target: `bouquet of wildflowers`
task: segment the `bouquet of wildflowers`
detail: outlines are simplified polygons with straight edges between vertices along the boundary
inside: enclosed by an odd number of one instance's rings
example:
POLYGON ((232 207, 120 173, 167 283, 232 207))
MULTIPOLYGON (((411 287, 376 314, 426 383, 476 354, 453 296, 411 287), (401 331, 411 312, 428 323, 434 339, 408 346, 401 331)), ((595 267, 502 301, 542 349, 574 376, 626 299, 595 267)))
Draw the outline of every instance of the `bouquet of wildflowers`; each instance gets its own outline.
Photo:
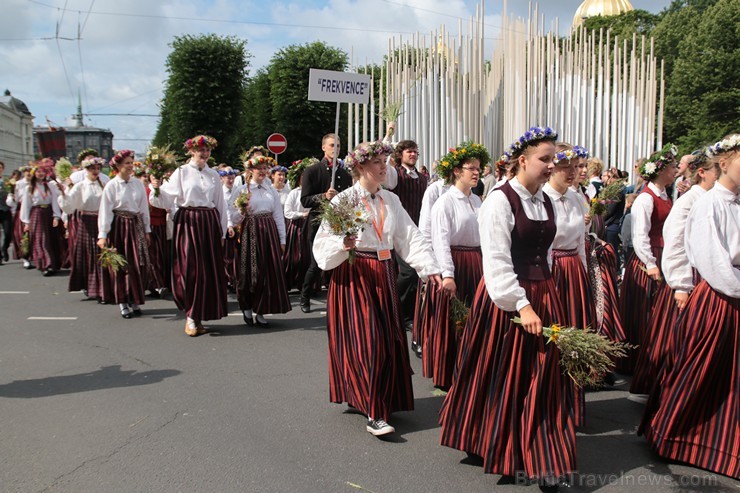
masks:
POLYGON ((464 328, 467 322, 469 316, 470 310, 463 301, 456 297, 452 297, 450 301, 449 314, 451 320, 454 324, 456 331, 458 340, 462 338, 464 328))
MULTIPOLYGON (((146 173, 158 180, 168 181, 169 173, 177 168, 176 155, 170 149, 169 145, 163 147, 159 147, 153 146, 147 151, 145 159, 146 169, 146 173)), ((159 197, 159 187, 153 191, 155 197, 159 197)))
POLYGON ((618 180, 603 187, 597 195, 597 196, 591 199, 590 210, 591 216, 600 215, 604 215, 609 204, 617 202, 620 200, 624 189, 624 180, 618 180))
POLYGON ((101 267, 109 269, 115 274, 121 269, 126 267, 128 263, 124 256, 117 252, 117 249, 113 247, 106 247, 101 249, 101 252, 98 257, 101 267))
POLYGON ((20 247, 20 252, 23 257, 27 257, 30 251, 30 236, 28 231, 25 231, 21 239, 19 247, 20 247))
MULTIPOLYGON (((603 382, 603 377, 614 369, 614 360, 626 356, 627 350, 636 347, 627 343, 619 342, 614 342, 588 328, 583 330, 572 327, 564 327, 554 324, 548 327, 543 327, 543 336, 548 338, 547 343, 554 343, 560 351, 560 365, 563 373, 569 376, 578 387, 600 387, 603 382)), ((523 321, 518 317, 513 317, 512 322, 520 325, 523 321)))
MULTIPOLYGON (((361 203, 359 195, 352 193, 338 195, 336 202, 332 201, 326 201, 322 203, 320 215, 316 220, 323 222, 334 235, 341 236, 347 238, 355 237, 359 232, 363 231, 371 219, 370 214, 361 203)), ((349 250, 349 260, 350 264, 354 263, 356 254, 355 249, 349 250)))
POLYGON ((246 216, 249 204, 251 197, 251 193, 249 187, 247 186, 239 194, 234 201, 234 205, 240 212, 242 216, 246 216))
POLYGON ((70 177, 73 171, 72 163, 64 156, 56 161, 55 168, 55 175, 59 182, 63 182, 70 177))
POLYGON ((16 192, 15 191, 16 180, 12 178, 11 179, 5 180, 4 183, 4 187, 8 195, 12 195, 16 192))

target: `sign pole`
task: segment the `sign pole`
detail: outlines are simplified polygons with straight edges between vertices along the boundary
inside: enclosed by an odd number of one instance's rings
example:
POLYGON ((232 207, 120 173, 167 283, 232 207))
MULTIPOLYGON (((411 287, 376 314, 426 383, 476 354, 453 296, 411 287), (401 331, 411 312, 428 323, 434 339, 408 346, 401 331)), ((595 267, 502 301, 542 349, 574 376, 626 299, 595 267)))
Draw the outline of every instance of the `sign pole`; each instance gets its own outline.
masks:
POLYGON ((338 133, 340 114, 340 102, 336 102, 336 107, 335 130, 335 135, 338 139, 335 139, 335 144, 333 153, 332 168, 332 175, 331 186, 332 190, 335 186, 336 168, 339 141, 338 138, 338 133))

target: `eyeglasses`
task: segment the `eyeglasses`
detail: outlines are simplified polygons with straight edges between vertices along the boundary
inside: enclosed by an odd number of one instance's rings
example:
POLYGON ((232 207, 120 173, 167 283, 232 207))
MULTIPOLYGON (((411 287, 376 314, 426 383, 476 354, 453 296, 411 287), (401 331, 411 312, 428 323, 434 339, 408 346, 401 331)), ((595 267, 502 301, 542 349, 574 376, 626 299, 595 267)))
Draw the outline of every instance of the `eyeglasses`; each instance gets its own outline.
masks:
POLYGON ((479 173, 481 172, 481 168, 473 167, 466 167, 464 166, 461 168, 469 171, 473 173, 479 173))

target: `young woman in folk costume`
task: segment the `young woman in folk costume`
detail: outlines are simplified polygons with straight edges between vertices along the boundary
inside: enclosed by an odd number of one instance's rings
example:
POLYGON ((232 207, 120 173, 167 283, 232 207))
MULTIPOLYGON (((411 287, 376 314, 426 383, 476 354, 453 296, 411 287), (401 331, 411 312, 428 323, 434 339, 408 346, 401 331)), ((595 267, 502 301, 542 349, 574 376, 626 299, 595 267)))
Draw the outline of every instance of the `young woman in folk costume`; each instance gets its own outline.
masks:
POLYGON ((291 191, 291 185, 287 181, 287 177, 288 169, 283 166, 274 166, 270 171, 270 182, 275 190, 277 191, 280 198, 281 205, 284 207, 288 196, 291 191))
POLYGON ((486 166, 490 159, 487 149, 479 144, 463 143, 444 156, 437 167, 438 176, 452 185, 447 193, 441 196, 432 207, 432 222, 431 240, 437 263, 441 269, 442 285, 431 284, 427 288, 427 301, 434 313, 425 319, 423 329, 422 367, 424 376, 432 378, 435 386, 445 389, 451 387, 458 349, 458 341, 461 336, 450 314, 451 299, 455 297, 469 307, 472 303, 478 285, 483 275, 478 226, 478 214, 482 200, 471 191, 479 181, 482 166, 486 166))
POLYGON ((368 213, 372 221, 355 237, 347 237, 333 233, 326 221, 322 222, 313 246, 313 254, 321 270, 333 270, 327 301, 329 357, 330 401, 337 403, 345 402, 367 416, 366 430, 373 435, 380 436, 396 431, 388 422, 392 412, 413 410, 413 396, 409 355, 396 286, 398 271, 395 256, 400 256, 423 277, 428 277, 435 282, 441 282, 431 246, 425 240, 396 195, 381 188, 387 173, 387 157, 393 150, 381 142, 359 144, 345 162, 356 180, 355 184, 332 199, 334 205, 344 198, 368 213), (350 250, 355 250, 354 263, 348 262, 350 250))
POLYGON ((658 376, 666 358, 670 358, 676 343, 675 328, 677 318, 685 306, 690 293, 694 287, 694 273, 686 256, 685 245, 685 229, 690 210, 698 198, 713 187, 719 175, 719 165, 702 151, 694 157, 688 166, 694 186, 674 203, 663 226, 663 236, 665 245, 662 254, 662 272, 669 290, 661 291, 662 297, 656 299, 656 303, 648 322, 647 343, 638 348, 636 367, 630 390, 634 394, 648 394, 660 380, 658 376))
MULTIPOLYGON (((666 192, 666 187, 672 183, 676 168, 675 147, 669 144, 660 151, 655 153, 643 163, 639 173, 649 183, 637 197, 631 209, 632 231, 634 254, 628 259, 620 295, 620 311, 628 342, 638 346, 639 350, 648 349, 653 342, 648 331, 648 322, 654 306, 672 303, 672 293, 664 282, 660 267, 664 242, 662 232, 664 223, 671 209, 672 203, 666 192)), ((631 374, 636 371, 637 350, 631 350, 625 358, 620 359, 617 368, 622 373, 631 374)))
POLYGON ((145 186, 133 176, 134 160, 134 150, 121 150, 108 163, 117 174, 104 188, 98 215, 98 243, 99 248, 112 247, 127 260, 127 266, 114 273, 109 270, 103 270, 104 285, 111 284, 111 292, 104 292, 104 301, 118 304, 122 317, 128 319, 142 314, 140 306, 145 303, 145 291, 149 267, 150 219, 145 186))
MULTIPOLYGON (((147 287, 152 297, 159 298, 170 287, 171 269, 171 245, 167 238, 167 220, 168 210, 149 205, 151 234, 148 252, 150 264, 147 287)), ((147 197, 151 191, 149 177, 145 166, 141 163, 135 163, 134 174, 145 186, 147 197)))
POLYGON ((295 289, 301 290, 306 272, 311 262, 311 255, 307 238, 308 230, 307 226, 308 216, 310 211, 301 204, 300 200, 302 188, 301 183, 303 170, 310 165, 320 162, 315 158, 307 158, 294 162, 287 173, 291 189, 284 205, 284 214, 286 222, 286 247, 283 256, 283 262, 285 270, 286 288, 290 290, 295 289))
POLYGON ((714 187, 696 200, 689 214, 685 230, 685 248, 690 265, 696 269, 701 279, 690 295, 675 330, 676 355, 665 365, 660 383, 651 393, 641 429, 653 450, 663 457, 740 479, 740 364, 740 224, 740 134, 734 134, 709 147, 710 161, 719 165, 722 174, 714 187))
POLYGON ((269 326, 263 314, 277 314, 290 312, 291 306, 285 283, 282 255, 285 249, 286 235, 283 210, 278 193, 266 180, 269 169, 275 164, 272 158, 259 156, 245 162, 245 176, 252 175, 242 193, 248 193, 250 198, 241 226, 241 244, 238 297, 244 320, 247 325, 269 326))
POLYGON ((161 184, 155 177, 150 180, 151 189, 160 189, 159 197, 152 191, 149 196, 150 203, 156 207, 167 209, 177 208, 174 220, 173 243, 172 291, 174 299, 179 309, 186 312, 185 333, 192 338, 207 332, 201 321, 219 319, 228 316, 226 279, 223 263, 223 250, 222 243, 227 231, 227 212, 220 177, 216 170, 208 167, 207 162, 212 150, 218 144, 215 138, 204 135, 198 135, 186 141, 184 145, 191 157, 189 161, 176 169, 167 182, 161 184))
POLYGON ((234 202, 244 187, 235 185, 235 180, 237 173, 233 168, 225 164, 221 164, 218 168, 218 172, 221 179, 227 212, 227 221, 228 225, 226 237, 224 244, 224 264, 228 290, 235 293, 238 285, 240 262, 240 255, 239 230, 243 217, 241 213, 235 205, 234 202))
MULTIPOLYGON (((105 298, 103 280, 103 270, 98 260, 98 216, 103 193, 104 185, 99 177, 105 160, 98 157, 91 156, 85 158, 81 163, 81 167, 86 171, 87 175, 85 179, 77 183, 58 197, 59 206, 70 218, 75 217, 75 229, 70 231, 71 244, 70 249, 72 253, 68 291, 75 291, 82 290, 87 297, 96 298, 101 301, 105 298)), ((109 293, 111 288, 110 283, 106 288, 109 293)))
POLYGON ((34 264, 37 269, 42 271, 45 276, 49 276, 60 269, 62 260, 56 230, 61 225, 62 213, 57 200, 61 188, 57 183, 50 184, 48 178, 53 171, 53 160, 45 159, 40 161, 38 166, 32 169, 29 182, 24 188, 24 195, 21 202, 20 217, 24 227, 24 233, 28 231, 29 237, 28 260, 34 264))
POLYGON ((556 488, 559 480, 576 470, 573 384, 562 372, 559 363, 559 350, 542 336, 542 327, 567 319, 549 268, 549 251, 556 234, 555 212, 552 201, 542 190, 554 167, 556 133, 550 128, 533 127, 508 148, 508 159, 515 161, 516 176, 489 195, 480 210, 479 220, 484 277, 478 288, 460 344, 455 378, 441 410, 441 444, 484 458, 484 472, 512 476, 523 473, 529 478, 542 481, 556 488), (524 326, 517 326, 511 320, 518 313, 524 326))
MULTIPOLYGON (((269 152, 265 147, 261 146, 252 146, 246 151, 242 155, 242 162, 245 163, 254 157, 269 157, 269 152)), ((245 186, 246 182, 247 184, 251 178, 251 174, 246 168, 242 173, 235 177, 234 186, 238 187, 245 186)))

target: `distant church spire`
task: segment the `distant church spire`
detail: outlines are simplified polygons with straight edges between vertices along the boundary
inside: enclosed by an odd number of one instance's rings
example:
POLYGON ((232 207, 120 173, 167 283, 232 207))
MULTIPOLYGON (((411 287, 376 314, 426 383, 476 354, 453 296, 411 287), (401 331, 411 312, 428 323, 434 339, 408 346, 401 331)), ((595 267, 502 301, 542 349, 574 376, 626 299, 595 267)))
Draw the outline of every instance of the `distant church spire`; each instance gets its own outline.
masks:
POLYGON ((81 100, 80 94, 78 89, 78 101, 77 112, 73 117, 76 121, 76 127, 83 127, 84 125, 81 100))

